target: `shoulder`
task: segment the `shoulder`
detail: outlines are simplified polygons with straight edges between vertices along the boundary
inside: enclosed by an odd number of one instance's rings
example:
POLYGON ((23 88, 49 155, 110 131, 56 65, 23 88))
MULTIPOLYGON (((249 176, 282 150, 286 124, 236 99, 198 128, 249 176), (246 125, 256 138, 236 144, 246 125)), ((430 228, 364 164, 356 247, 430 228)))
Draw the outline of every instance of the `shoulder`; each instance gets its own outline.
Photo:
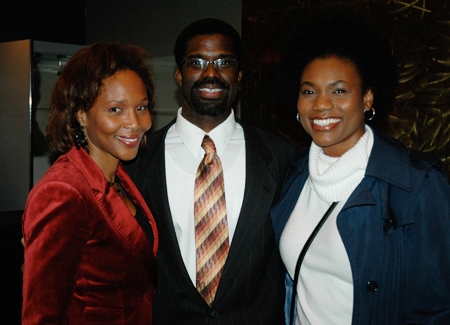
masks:
POLYGON ((68 219, 75 219, 84 223, 84 217, 88 215, 89 208, 92 204, 90 198, 92 195, 92 190, 86 185, 79 181, 80 179, 77 174, 71 174, 69 169, 60 169, 58 165, 56 169, 50 170, 32 189, 29 194, 24 211, 24 229, 28 229, 36 222, 50 222, 63 223, 68 219))
POLYGON ((287 159, 291 162, 298 149, 293 143, 276 135, 269 132, 255 127, 238 120, 237 122, 243 127, 246 144, 247 147, 254 147, 261 152, 269 152, 273 157, 283 159, 287 159))
POLYGON ((408 187, 417 182, 428 173, 436 173, 445 178, 445 170, 441 161, 436 157, 431 154, 408 148, 404 144, 390 136, 386 135, 379 131, 374 130, 374 144, 369 161, 368 169, 369 173, 373 172, 376 175, 399 187, 403 184, 408 187))
POLYGON ((294 147, 292 143, 287 140, 280 137, 274 134, 259 128, 253 126, 239 120, 236 121, 242 126, 246 139, 250 137, 250 140, 259 141, 263 141, 273 146, 294 147))
POLYGON ((430 154, 407 148, 400 141, 381 133, 375 132, 374 144, 366 172, 366 179, 375 178, 377 182, 385 184, 384 190, 388 192, 391 210, 396 211, 396 217, 401 224, 406 224, 414 221, 420 209, 418 206, 427 207, 428 211, 433 206, 439 206, 448 205, 447 200, 450 204, 450 190, 448 182, 445 176, 443 165, 437 158, 430 154), (436 202, 437 197, 442 202, 436 202))
POLYGON ((77 197, 76 196, 84 197, 81 193, 92 192, 92 190, 84 175, 69 161, 63 157, 60 157, 50 168, 38 183, 35 185, 30 193, 30 197, 37 192, 41 195, 47 191, 51 197, 52 193, 55 199, 57 199, 62 196, 66 198, 69 196, 77 197))
POLYGON ((41 196, 44 192, 49 192, 49 195, 54 195, 55 200, 61 197, 65 199, 69 196, 73 196, 76 197, 80 195, 83 198, 90 196, 93 192, 92 183, 99 183, 93 180, 96 178, 103 178, 103 175, 97 175, 99 172, 98 168, 88 155, 84 155, 81 159, 76 149, 59 157, 44 175, 40 181, 35 185, 29 195, 39 192, 41 196))
POLYGON ((445 170, 444 166, 440 160, 436 157, 428 153, 412 149, 408 149, 410 157, 411 166, 415 170, 426 172, 437 172, 441 174, 445 177, 445 170))

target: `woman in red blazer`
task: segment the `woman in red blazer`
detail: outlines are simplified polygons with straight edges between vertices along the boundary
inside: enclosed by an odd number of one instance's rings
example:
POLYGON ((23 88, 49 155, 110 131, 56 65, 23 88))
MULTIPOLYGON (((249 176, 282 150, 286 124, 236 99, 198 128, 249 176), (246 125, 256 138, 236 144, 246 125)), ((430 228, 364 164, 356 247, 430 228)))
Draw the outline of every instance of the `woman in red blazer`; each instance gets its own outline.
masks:
POLYGON ((151 212, 120 162, 133 159, 137 153, 140 143, 151 126, 150 110, 155 104, 154 82, 149 67, 147 54, 139 47, 109 43, 97 43, 76 53, 67 63, 55 85, 52 95, 47 135, 51 148, 62 154, 31 192, 28 198, 23 218, 23 231, 25 250, 23 293, 22 324, 152 324, 152 297, 155 292, 156 270, 155 260, 158 244, 157 229, 151 212))

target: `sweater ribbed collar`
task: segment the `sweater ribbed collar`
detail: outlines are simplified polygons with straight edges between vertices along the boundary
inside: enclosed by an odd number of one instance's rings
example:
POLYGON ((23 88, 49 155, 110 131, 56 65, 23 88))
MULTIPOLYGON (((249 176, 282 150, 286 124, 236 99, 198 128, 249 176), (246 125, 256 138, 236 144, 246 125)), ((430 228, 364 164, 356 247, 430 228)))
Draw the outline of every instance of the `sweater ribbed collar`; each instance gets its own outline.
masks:
POLYGON ((366 125, 364 134, 352 148, 347 151, 340 157, 331 157, 324 154, 323 149, 312 142, 309 155, 309 172, 310 184, 312 188, 323 201, 332 202, 346 200, 360 182, 363 179, 373 145, 374 139, 372 130, 366 125))

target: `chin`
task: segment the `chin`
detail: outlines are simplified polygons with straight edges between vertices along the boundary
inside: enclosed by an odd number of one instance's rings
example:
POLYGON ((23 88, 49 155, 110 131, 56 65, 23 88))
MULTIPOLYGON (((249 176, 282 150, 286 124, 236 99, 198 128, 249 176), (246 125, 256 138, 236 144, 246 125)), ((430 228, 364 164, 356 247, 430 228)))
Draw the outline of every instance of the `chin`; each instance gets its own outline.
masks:
POLYGON ((218 105, 200 105, 202 106, 196 108, 197 113, 203 115, 207 116, 216 117, 221 115, 225 113, 226 109, 226 105, 222 104, 218 105))
POLYGON ((119 160, 124 161, 129 161, 134 159, 135 158, 136 158, 138 151, 136 150, 135 152, 131 153, 122 154, 118 156, 119 160))

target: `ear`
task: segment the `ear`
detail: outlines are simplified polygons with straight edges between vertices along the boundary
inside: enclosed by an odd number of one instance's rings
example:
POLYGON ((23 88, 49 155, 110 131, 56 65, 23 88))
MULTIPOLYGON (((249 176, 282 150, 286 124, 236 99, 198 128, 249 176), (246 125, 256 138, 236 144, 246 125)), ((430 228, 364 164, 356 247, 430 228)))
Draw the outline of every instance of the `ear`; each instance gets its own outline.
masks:
POLYGON ((238 76, 238 82, 240 83, 241 80, 243 75, 243 70, 240 70, 238 76))
POLYGON ((368 111, 372 110, 372 109, 374 98, 373 92, 370 88, 369 91, 368 89, 364 95, 363 99, 364 103, 364 108, 368 111))
POLYGON ((177 83, 181 88, 182 84, 182 74, 179 67, 177 66, 175 70, 175 75, 174 73, 175 79, 177 83))
POLYGON ((85 111, 79 110, 76 114, 76 118, 80 125, 84 127, 85 126, 87 125, 87 115, 85 111))

